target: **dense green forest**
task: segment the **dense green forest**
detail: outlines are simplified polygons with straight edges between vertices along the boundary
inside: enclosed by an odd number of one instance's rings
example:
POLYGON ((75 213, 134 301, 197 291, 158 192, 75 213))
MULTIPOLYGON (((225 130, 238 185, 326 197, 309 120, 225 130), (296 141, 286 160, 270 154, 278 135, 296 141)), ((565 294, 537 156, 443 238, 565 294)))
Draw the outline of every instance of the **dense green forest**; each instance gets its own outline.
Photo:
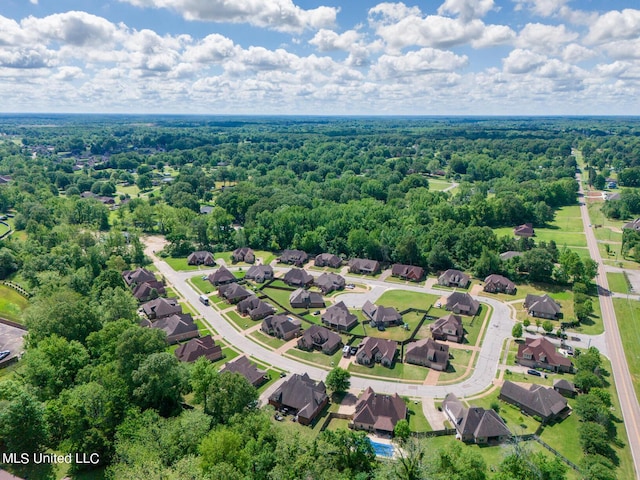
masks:
MULTIPOLYGON (((553 221, 556 209, 577 203, 576 160, 571 150, 582 149, 586 163, 600 174, 612 168, 620 173, 620 184, 633 186, 640 169, 638 157, 640 125, 634 120, 594 119, 263 118, 45 116, 23 117, 0 116, 0 176, 9 180, 0 186, 0 214, 9 214, 14 233, 0 240, 0 280, 11 279, 32 294, 22 320, 29 328, 26 353, 17 370, 0 379, 0 445, 4 451, 97 451, 111 478, 173 478, 248 479, 485 478, 490 474, 482 459, 461 454, 457 444, 427 457, 420 441, 405 445, 409 456, 397 463, 379 464, 361 434, 349 431, 327 432, 314 440, 292 437, 274 427, 266 412, 255 409, 256 390, 238 375, 220 374, 201 363, 184 367, 168 352, 161 333, 136 325, 138 304, 122 280, 121 271, 148 263, 140 238, 146 234, 163 234, 170 242, 166 254, 183 257, 196 248, 223 252, 242 245, 275 252, 288 248, 419 265, 433 273, 455 266, 481 276, 502 271, 514 279, 566 284, 591 279, 594 266, 552 243, 496 235, 493 229, 528 223, 541 227, 553 221), (526 254, 503 263, 497 255, 510 249, 526 254), (200 214, 201 206, 211 206, 211 213, 200 214), (186 394, 198 408, 184 404, 186 394)), ((501 463, 499 478, 563 478, 564 468, 542 456, 515 450, 501 463), (520 477, 531 463, 550 476, 520 477)), ((618 216, 640 213, 630 202, 618 216)))

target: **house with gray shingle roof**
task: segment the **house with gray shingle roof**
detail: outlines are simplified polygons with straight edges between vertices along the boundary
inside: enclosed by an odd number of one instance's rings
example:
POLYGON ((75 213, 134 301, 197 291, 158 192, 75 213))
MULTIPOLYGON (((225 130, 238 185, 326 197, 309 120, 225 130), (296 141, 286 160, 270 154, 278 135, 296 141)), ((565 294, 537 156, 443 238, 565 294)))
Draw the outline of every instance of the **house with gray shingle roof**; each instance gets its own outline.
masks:
POLYGON ((445 307, 447 310, 455 312, 453 313, 473 316, 478 312, 480 304, 467 293, 463 292, 453 292, 447 299, 445 307))
POLYGON ((289 299, 290 304, 292 308, 325 308, 325 303, 322 295, 316 292, 311 292, 302 288, 298 288, 298 289, 291 293, 289 299))
POLYGON ((559 303, 557 302, 547 294, 539 295, 528 294, 525 299, 523 306, 531 316, 549 319, 556 320, 561 316, 561 311, 562 309, 559 303))
POLYGON ((352 423, 353 428, 367 431, 386 436, 393 434, 396 424, 407 416, 407 406, 403 399, 396 393, 392 395, 384 394, 377 394, 370 386, 360 395, 356 403, 352 423))
POLYGON ((301 321, 297 319, 291 318, 285 315, 270 315, 264 319, 261 325, 261 330, 267 334, 288 341, 299 335, 302 330, 301 327, 301 321))
POLYGON ((437 340, 457 342, 458 343, 462 343, 464 338, 464 330, 462 320, 460 316, 452 314, 450 314, 438 319, 433 323, 430 326, 432 337, 437 340))
POLYGON ((400 314, 395 308, 391 307, 378 306, 367 300, 363 306, 362 311, 364 315, 370 322, 373 327, 383 326, 385 327, 403 324, 402 316, 400 314))
POLYGON ((498 443, 505 441, 511 437, 511 433, 504 422, 495 411, 473 406, 466 408, 454 394, 450 393, 445 398, 442 404, 442 409, 453 424, 457 432, 457 436, 464 442, 470 442, 479 444, 498 443))
POLYGON ((302 375, 294 374, 284 381, 280 386, 269 398, 269 404, 273 405, 276 409, 286 408, 296 415, 298 423, 305 425, 310 425, 329 401, 326 391, 326 387, 323 382, 315 383, 306 373, 302 375))
POLYGON ((226 267, 222 266, 220 268, 208 276, 207 278, 210 283, 215 286, 224 285, 238 281, 231 271, 229 271, 226 267))
POLYGON ((356 355, 356 361, 362 365, 373 366, 376 362, 390 369, 393 364, 397 353, 398 344, 395 341, 371 337, 365 337, 358 347, 356 355))
POLYGON ((306 271, 302 269, 297 268, 293 268, 284 274, 283 280, 287 285, 297 287, 306 287, 311 285, 314 281, 314 277, 306 271))
POLYGON ((560 420, 569 415, 571 409, 568 405, 567 400, 559 393, 552 388, 548 388, 541 385, 531 384, 527 388, 507 380, 502 387, 499 396, 500 399, 517 407, 531 416, 537 416, 541 418, 543 423, 560 420))
POLYGON ((220 371, 221 374, 226 372, 233 373, 237 373, 245 377, 254 387, 258 387, 268 380, 267 371, 259 370, 255 364, 251 362, 246 355, 242 355, 231 361, 226 363, 220 371))
POLYGON ((325 295, 333 291, 340 290, 344 289, 346 283, 344 277, 334 273, 324 273, 319 276, 314 280, 314 284, 320 288, 325 295))
POLYGON ((406 347, 405 362, 417 365, 425 366, 440 371, 446 371, 449 364, 449 346, 445 344, 439 343, 431 338, 427 338, 415 342, 409 343, 406 347))
POLYGON ((438 277, 438 284, 444 286, 451 287, 466 288, 470 281, 470 277, 462 271, 454 269, 449 269, 444 272, 438 277))
POLYGON ((321 320, 323 324, 339 331, 347 331, 352 329, 358 322, 357 316, 351 313, 343 302, 341 301, 331 306, 322 314, 321 320))
POLYGON ((341 346, 342 342, 340 335, 320 325, 313 325, 304 331, 302 335, 298 340, 297 344, 298 348, 309 351, 314 350, 319 350, 328 355, 332 354, 341 346))

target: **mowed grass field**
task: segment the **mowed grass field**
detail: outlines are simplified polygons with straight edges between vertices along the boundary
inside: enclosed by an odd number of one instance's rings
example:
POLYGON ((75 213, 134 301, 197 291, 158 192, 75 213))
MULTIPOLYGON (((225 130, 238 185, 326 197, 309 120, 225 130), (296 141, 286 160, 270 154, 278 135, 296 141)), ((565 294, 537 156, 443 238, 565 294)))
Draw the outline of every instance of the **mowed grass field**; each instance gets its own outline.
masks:
POLYGON ((436 295, 399 290, 388 290, 376 301, 376 304, 388 307, 393 307, 400 311, 412 308, 427 310, 431 306, 440 298, 436 295))
MULTIPOLYGON (((556 212, 554 221, 547 226, 542 228, 535 228, 535 238, 536 242, 544 241, 548 242, 554 240, 559 248, 563 246, 574 247, 587 247, 586 238, 578 205, 559 208, 556 212)), ((513 237, 513 227, 505 227, 493 230, 498 237, 505 236, 513 237)))
POLYGON ((633 300, 629 300, 622 298, 614 298, 613 301, 624 350, 636 394, 640 399, 640 302, 633 300))
POLYGON ((14 290, 4 285, 0 285, 0 317, 19 323, 22 323, 21 318, 22 311, 28 306, 28 299, 24 297, 14 290))
POLYGON ((620 273, 614 272, 607 272, 607 278, 609 286, 609 289, 613 292, 621 293, 625 294, 630 293, 628 284, 627 279, 625 274, 621 272, 620 273))

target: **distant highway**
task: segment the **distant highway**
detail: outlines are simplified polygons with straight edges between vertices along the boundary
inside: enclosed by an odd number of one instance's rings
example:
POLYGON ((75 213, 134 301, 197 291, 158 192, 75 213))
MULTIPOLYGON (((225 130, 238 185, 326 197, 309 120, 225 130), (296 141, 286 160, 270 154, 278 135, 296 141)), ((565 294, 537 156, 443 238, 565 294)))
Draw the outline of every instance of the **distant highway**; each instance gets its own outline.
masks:
POLYGON ((612 367, 613 377, 620 402, 622 413, 635 466, 636 477, 640 471, 640 406, 633 385, 627 361, 624 352, 612 299, 610 292, 604 264, 598 248, 597 240, 592 229, 581 180, 581 173, 576 173, 576 179, 579 184, 579 203, 589 252, 592 259, 598 262, 598 271, 596 281, 598 288, 598 292, 605 332, 608 354, 612 367))

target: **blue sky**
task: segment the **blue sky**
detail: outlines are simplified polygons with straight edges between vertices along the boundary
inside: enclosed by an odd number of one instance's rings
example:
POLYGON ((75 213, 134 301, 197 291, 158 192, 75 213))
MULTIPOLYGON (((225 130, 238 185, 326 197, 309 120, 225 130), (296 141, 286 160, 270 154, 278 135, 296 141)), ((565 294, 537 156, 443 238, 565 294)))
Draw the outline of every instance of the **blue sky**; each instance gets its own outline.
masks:
POLYGON ((574 115, 640 115, 640 6, 637 0, 441 0, 414 2, 279 0, 1 0, 0 11, 0 112, 70 112, 247 114, 574 115))

